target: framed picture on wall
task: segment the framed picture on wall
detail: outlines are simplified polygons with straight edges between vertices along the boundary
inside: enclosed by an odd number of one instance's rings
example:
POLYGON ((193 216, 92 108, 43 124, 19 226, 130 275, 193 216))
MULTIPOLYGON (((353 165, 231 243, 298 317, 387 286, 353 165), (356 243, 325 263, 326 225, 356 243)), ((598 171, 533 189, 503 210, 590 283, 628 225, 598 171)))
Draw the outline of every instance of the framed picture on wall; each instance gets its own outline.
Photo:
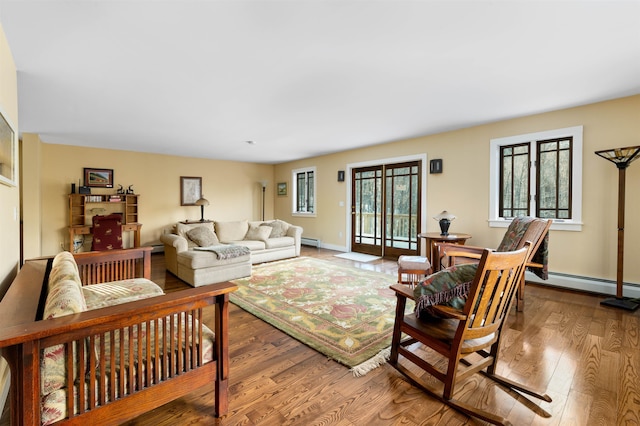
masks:
POLYGON ((287 183, 285 182, 281 182, 277 184, 277 195, 280 196, 286 196, 287 194, 287 183))
POLYGON ((16 134, 13 127, 6 116, 0 108, 0 183, 11 186, 16 186, 17 184, 16 170, 17 158, 17 147, 16 134))
POLYGON ((180 188, 181 206, 195 206, 196 201, 202 197, 202 177, 186 177, 182 176, 184 177, 180 177, 180 188))
POLYGON ((92 187, 113 188, 114 176, 113 169, 84 168, 84 178, 85 186, 92 187))

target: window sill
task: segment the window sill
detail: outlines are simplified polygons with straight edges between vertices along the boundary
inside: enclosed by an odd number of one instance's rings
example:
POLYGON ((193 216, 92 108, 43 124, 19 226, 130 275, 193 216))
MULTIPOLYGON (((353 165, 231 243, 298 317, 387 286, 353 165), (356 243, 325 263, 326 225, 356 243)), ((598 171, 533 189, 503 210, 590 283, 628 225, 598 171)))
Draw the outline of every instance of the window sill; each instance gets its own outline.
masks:
POLYGON ((297 217, 315 217, 317 216, 316 213, 297 212, 292 212, 292 216, 297 217))
MULTIPOLYGON (((582 230, 583 223, 575 221, 567 220, 556 220, 554 219, 550 230, 571 231, 578 232, 582 230)), ((503 219, 489 219, 489 227, 507 228, 511 222, 511 219, 503 219)))

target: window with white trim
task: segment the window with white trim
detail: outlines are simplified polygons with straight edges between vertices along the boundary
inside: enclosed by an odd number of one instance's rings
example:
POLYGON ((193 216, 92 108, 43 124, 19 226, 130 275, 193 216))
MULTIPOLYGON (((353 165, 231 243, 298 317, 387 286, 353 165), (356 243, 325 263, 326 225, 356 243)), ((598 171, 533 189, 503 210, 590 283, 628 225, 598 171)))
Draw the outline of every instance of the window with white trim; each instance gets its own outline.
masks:
POLYGON ((292 171, 292 184, 293 204, 292 206, 294 215, 315 215, 316 209, 315 201, 316 187, 316 167, 311 167, 309 168, 297 169, 292 171))
POLYGON ((581 230, 582 170, 582 126, 568 128, 495 139, 491 140, 490 148, 491 152, 490 171, 491 175, 490 202, 490 225, 496 227, 507 226, 513 217, 525 215, 553 219, 552 229, 581 230))

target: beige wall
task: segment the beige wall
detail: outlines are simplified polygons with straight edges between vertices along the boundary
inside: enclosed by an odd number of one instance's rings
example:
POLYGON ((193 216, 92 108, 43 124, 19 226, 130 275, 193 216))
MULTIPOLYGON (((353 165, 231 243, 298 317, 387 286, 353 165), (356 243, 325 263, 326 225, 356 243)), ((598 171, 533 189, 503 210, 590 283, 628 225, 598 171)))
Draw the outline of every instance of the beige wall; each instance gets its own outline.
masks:
MULTIPOLYGON (((258 182, 263 179, 267 180, 265 219, 273 218, 273 165, 211 160, 154 154, 41 143, 42 166, 41 170, 42 238, 42 255, 50 255, 61 251, 60 243, 64 242, 65 250, 69 240, 67 228, 68 222, 68 195, 71 183, 78 185, 78 180, 83 178, 83 167, 113 169, 116 188, 119 183, 126 188, 131 184, 136 193, 141 195, 139 209, 139 220, 142 224, 141 245, 159 244, 159 236, 176 221, 200 219, 200 208, 195 206, 180 206, 180 176, 195 176, 202 177, 203 194, 212 204, 205 208, 205 218, 216 220, 261 219, 262 209, 262 190, 258 182)), ((115 193, 115 189, 92 189, 93 193, 115 193)))
MULTIPOLYGON (((0 235, 2 235, 2 244, 0 244, 0 298, 3 295, 17 272, 20 250, 19 213, 20 200, 19 195, 19 187, 8 186, 0 183, 0 235)), ((8 44, 1 26, 0 27, 0 110, 15 127, 14 131, 18 132, 17 75, 15 64, 8 44)))
MULTIPOLYGON (((595 150, 640 145, 640 95, 488 124, 460 130, 282 164, 275 167, 275 182, 287 182, 291 186, 291 170, 303 167, 316 166, 318 183, 317 206, 317 217, 291 217, 291 196, 275 198, 275 215, 305 227, 304 236, 320 239, 323 244, 336 247, 348 247, 346 209, 349 204, 346 182, 337 182, 336 175, 338 170, 345 170, 348 164, 426 153, 428 159, 442 158, 444 173, 437 175, 427 175, 426 231, 438 231, 438 226, 433 216, 445 209, 457 215, 450 231, 471 233, 473 237, 469 244, 496 247, 504 233, 504 228, 490 228, 487 223, 489 208, 489 145, 491 139, 582 125, 584 129, 583 140, 583 228, 581 232, 563 231, 552 231, 550 238, 550 271, 594 278, 616 279, 617 229, 617 202, 618 172, 615 166, 594 154, 595 150), (346 206, 339 206, 341 200, 346 206)), ((640 217, 640 160, 627 169, 624 282, 640 283, 640 223, 636 218, 640 217)))

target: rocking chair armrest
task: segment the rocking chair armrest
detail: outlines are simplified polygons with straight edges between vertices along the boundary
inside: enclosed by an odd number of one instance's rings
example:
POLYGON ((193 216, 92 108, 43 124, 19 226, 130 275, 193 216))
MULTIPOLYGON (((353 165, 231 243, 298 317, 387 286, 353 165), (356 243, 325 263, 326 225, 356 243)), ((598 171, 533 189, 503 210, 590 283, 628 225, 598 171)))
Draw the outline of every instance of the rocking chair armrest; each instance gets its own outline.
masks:
POLYGON ((464 257, 468 257, 476 259, 480 259, 482 253, 486 248, 477 246, 473 246, 450 243, 435 243, 436 247, 437 246, 440 257, 446 256, 464 257))
POLYGON ((443 260, 446 256, 450 259, 449 266, 453 264, 468 263, 478 263, 485 248, 476 246, 471 246, 449 243, 436 243, 438 260, 441 265, 443 264, 443 260), (466 258, 468 261, 465 262, 466 258))
POLYGON ((434 305, 430 308, 435 311, 441 316, 462 321, 467 320, 467 315, 461 311, 457 309, 448 306, 442 305, 434 305))
POLYGON ((407 285, 403 284, 395 284, 390 286, 391 289, 395 291, 397 296, 400 297, 404 297, 409 299, 414 300, 414 296, 413 289, 407 285))

